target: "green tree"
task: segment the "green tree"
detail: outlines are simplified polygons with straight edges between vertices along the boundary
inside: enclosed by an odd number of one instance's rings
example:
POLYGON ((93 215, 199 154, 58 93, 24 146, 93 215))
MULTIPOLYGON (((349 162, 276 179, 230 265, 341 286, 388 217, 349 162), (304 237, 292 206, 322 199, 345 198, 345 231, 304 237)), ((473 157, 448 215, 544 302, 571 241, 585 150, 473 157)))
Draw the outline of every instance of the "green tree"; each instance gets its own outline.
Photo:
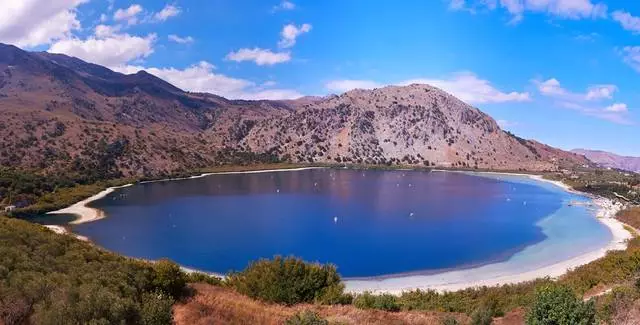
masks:
POLYGON ((272 260, 260 260, 252 263, 242 272, 230 275, 227 282, 238 291, 244 294, 267 302, 280 303, 288 305, 305 302, 310 303, 329 295, 334 298, 343 291, 344 286, 340 282, 340 277, 333 265, 322 265, 315 263, 306 263, 299 259, 292 257, 285 258, 277 256, 272 260))
POLYGON ((546 285, 537 289, 535 295, 533 303, 525 318, 528 325, 588 325, 595 324, 595 306, 593 301, 585 302, 578 298, 569 287, 561 285, 546 285))

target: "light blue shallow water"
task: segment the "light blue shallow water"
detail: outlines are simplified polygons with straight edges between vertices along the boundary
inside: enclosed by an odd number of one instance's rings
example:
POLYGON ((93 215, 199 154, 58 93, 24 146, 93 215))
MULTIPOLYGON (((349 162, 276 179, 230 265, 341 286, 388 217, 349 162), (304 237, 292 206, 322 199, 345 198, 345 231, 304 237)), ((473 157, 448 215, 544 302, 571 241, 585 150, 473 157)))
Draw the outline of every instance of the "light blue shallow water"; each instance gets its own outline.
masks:
POLYGON ((93 205, 105 211, 108 217, 99 221, 75 226, 74 231, 109 249, 129 256, 150 259, 169 258, 183 265, 202 270, 220 273, 242 269, 252 260, 280 255, 296 255, 306 260, 336 264, 344 277, 364 277, 436 271, 490 263, 520 257, 526 248, 532 249, 543 243, 558 246, 544 261, 559 261, 605 245, 611 238, 610 232, 593 217, 593 212, 582 206, 567 207, 570 200, 589 201, 584 197, 570 194, 553 185, 515 176, 481 177, 458 173, 407 171, 369 171, 326 169, 264 173, 216 175, 196 179, 142 184, 118 190, 93 205))

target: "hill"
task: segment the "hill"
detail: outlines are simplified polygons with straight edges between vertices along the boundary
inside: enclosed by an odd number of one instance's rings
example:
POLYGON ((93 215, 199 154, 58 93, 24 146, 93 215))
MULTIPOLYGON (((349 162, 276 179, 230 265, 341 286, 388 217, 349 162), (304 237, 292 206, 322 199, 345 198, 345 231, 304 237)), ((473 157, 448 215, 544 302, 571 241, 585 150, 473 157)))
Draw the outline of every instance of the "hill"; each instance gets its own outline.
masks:
POLYGON ((88 181, 123 177, 160 176, 217 164, 280 161, 326 163, 345 163, 479 168, 509 170, 556 170, 566 165, 585 164, 585 158, 504 132, 491 117, 439 89, 426 85, 415 85, 367 90, 354 90, 338 96, 310 97, 284 101, 266 101, 229 100, 212 94, 186 92, 144 71, 127 75, 68 56, 43 52, 27 52, 13 46, 0 43, 0 162, 3 166, 49 173, 61 172, 88 181))
POLYGON ((571 151, 577 154, 583 155, 592 162, 605 167, 618 169, 636 172, 640 172, 640 157, 635 157, 623 156, 608 152, 604 151, 581 149, 575 149, 571 151))

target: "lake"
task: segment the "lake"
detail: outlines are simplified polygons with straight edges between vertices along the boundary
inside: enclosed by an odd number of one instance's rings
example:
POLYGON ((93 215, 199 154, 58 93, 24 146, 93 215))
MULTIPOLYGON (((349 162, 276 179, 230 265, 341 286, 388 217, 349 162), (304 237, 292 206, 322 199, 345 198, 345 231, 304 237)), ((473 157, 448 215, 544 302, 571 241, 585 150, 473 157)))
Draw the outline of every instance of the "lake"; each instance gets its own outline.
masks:
POLYGON ((556 216, 558 223, 546 220, 572 200, 587 202, 587 198, 566 192, 553 185, 521 177, 487 177, 451 172, 361 170, 336 169, 307 169, 292 171, 215 175, 192 179, 146 183, 120 189, 93 203, 93 207, 103 210, 108 217, 97 221, 73 226, 73 231, 112 251, 133 257, 149 259, 169 258, 184 266, 205 271, 221 273, 245 268, 249 261, 281 255, 294 255, 309 261, 335 264, 343 277, 360 278, 419 273, 433 273, 448 269, 465 268, 507 260, 525 249, 548 239, 545 223, 567 227, 558 244, 571 248, 548 259, 557 259, 580 253, 607 242, 611 237, 606 227, 597 222, 589 209, 580 206, 572 207, 568 216, 556 216))

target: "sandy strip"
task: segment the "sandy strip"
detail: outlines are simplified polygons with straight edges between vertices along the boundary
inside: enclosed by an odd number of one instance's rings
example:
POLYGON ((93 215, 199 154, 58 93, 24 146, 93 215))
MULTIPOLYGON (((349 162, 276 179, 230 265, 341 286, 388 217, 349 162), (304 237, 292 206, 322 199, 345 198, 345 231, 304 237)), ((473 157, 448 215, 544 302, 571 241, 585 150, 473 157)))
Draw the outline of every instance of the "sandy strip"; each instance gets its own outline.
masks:
MULTIPOLYGON (((623 207, 608 199, 598 197, 592 201, 600 207, 596 218, 612 232, 612 240, 604 247, 561 262, 527 271, 513 270, 513 265, 509 265, 509 261, 491 264, 475 268, 452 271, 428 275, 414 275, 380 279, 350 280, 345 281, 346 291, 357 293, 368 291, 376 293, 383 293, 400 294, 405 291, 419 289, 423 290, 450 291, 455 291, 473 287, 493 286, 523 282, 546 277, 556 278, 577 267, 591 262, 605 256, 608 251, 626 249, 628 240, 632 238, 632 234, 624 228, 624 224, 615 219, 615 215, 623 207)), ((545 179, 539 175, 491 172, 481 173, 460 171, 464 173, 524 176, 540 181, 551 183, 567 191, 574 193, 584 194, 575 191, 564 183, 545 179)), ((450 172, 445 170, 434 170, 437 171, 450 172)))
POLYGON ((75 234, 69 232, 65 227, 57 225, 44 225, 44 227, 56 233, 56 234, 65 235, 71 235, 80 240, 85 241, 89 241, 87 237, 75 234))
POLYGON ((124 188, 134 184, 126 184, 126 185, 108 188, 84 200, 78 202, 66 208, 46 213, 49 214, 70 214, 78 216, 79 218, 69 223, 72 224, 79 224, 93 221, 98 220, 105 217, 104 211, 87 206, 90 203, 94 201, 102 198, 111 193, 117 189, 124 188))

